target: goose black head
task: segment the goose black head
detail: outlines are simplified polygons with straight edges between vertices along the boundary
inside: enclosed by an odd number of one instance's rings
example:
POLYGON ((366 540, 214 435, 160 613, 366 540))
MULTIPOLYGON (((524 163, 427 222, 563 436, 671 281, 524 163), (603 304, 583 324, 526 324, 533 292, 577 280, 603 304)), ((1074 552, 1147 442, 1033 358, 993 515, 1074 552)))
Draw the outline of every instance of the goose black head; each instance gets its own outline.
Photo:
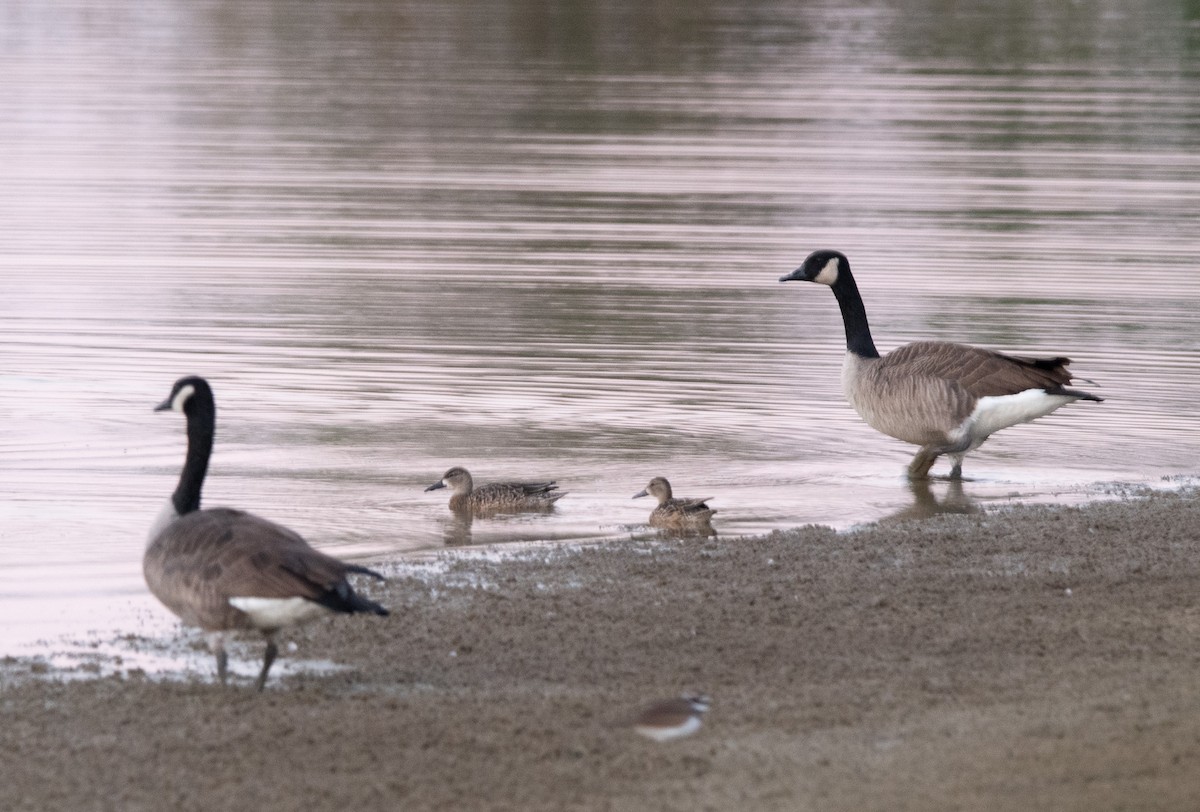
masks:
POLYGON ((831 250, 818 250, 809 255, 800 267, 791 273, 780 278, 781 282, 798 280, 821 283, 832 287, 837 283, 840 274, 849 272, 848 260, 842 253, 831 250))
POLYGON ((154 411, 165 411, 170 410, 185 413, 190 403, 211 402, 213 396, 209 385, 205 379, 197 376, 186 376, 176 381, 167 399, 155 407, 154 411))

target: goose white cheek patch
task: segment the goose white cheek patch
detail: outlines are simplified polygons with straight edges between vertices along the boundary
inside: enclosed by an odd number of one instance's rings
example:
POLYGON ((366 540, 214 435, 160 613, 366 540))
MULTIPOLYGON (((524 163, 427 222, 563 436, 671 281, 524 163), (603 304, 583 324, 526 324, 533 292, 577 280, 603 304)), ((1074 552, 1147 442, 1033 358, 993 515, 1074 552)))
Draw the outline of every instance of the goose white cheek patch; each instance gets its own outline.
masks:
POLYGON ((181 388, 172 400, 171 405, 172 410, 178 412, 182 412, 185 404, 190 397, 194 394, 195 390, 193 385, 189 384, 181 388))
POLYGON ((835 257, 830 259, 817 275, 814 277, 813 281, 819 283, 831 286, 835 284, 838 278, 840 264, 838 259, 835 257))

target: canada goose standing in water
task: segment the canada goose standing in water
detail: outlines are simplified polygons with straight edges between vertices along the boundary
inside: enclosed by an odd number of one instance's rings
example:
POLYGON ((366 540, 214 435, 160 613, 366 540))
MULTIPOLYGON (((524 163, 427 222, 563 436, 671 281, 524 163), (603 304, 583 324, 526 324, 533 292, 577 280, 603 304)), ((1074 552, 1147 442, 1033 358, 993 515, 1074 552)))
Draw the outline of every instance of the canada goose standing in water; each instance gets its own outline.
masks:
POLYGON ((651 513, 649 519, 649 525, 663 530, 715 536, 716 532, 711 523, 711 518, 717 511, 706 505, 706 498, 674 498, 670 482, 665 477, 654 477, 644 489, 633 496, 634 499, 652 495, 658 503, 651 513))
POLYGON ((907 470, 911 479, 925 479, 939 454, 953 458, 952 479, 960 478, 963 457, 998 430, 1049 414, 1064 405, 1078 400, 1103 401, 1090 393, 1066 387, 1071 381, 1068 357, 1034 358, 1009 355, 961 344, 925 340, 906 345, 880 357, 872 340, 865 309, 845 256, 837 251, 820 250, 810 254, 799 268, 779 281, 800 280, 831 286, 840 307, 845 329, 847 350, 842 373, 843 390, 850 403, 869 425, 885 434, 921 447, 907 470))
POLYGON ((186 415, 188 443, 186 457, 176 490, 151 530, 143 562, 144 575, 151 592, 186 624, 203 629, 216 656, 218 676, 223 685, 227 677, 226 634, 234 630, 255 629, 266 637, 267 645, 256 688, 262 690, 277 652, 274 636, 279 630, 331 612, 389 614, 386 609, 356 594, 346 579, 351 572, 382 579, 381 575, 364 567, 345 563, 312 548, 296 532, 245 512, 227 508, 200 509, 201 491, 212 450, 215 428, 215 403, 210 385, 201 377, 186 377, 176 381, 169 397, 155 411, 174 410, 186 415))
POLYGON ((544 510, 551 508, 556 501, 566 495, 566 491, 559 491, 554 481, 528 483, 507 481, 487 483, 476 488, 470 473, 463 467, 456 466, 446 471, 441 479, 425 488, 425 492, 448 487, 452 492, 449 502, 450 509, 457 513, 485 514, 490 513, 544 510))

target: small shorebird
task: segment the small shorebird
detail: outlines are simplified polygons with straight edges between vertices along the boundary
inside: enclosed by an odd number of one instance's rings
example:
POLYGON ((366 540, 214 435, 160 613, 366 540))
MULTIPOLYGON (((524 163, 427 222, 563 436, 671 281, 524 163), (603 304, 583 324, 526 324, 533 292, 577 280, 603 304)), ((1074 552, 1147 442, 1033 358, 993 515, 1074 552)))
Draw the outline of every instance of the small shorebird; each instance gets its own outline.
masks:
POLYGON ((633 728, 639 734, 659 742, 663 742, 691 735, 700 729, 703 715, 710 707, 709 696, 685 694, 680 697, 655 703, 645 708, 634 721, 633 728))
POLYGON ((215 403, 211 388, 202 377, 185 377, 176 382, 169 396, 155 411, 175 410, 186 415, 188 444, 185 461, 176 490, 152 527, 143 561, 144 576, 151 592, 186 624, 204 629, 217 661, 217 673, 223 685, 227 679, 226 634, 239 630, 259 630, 268 642, 255 688, 262 690, 277 652, 275 636, 279 630, 332 612, 389 614, 385 608, 355 593, 346 577, 350 573, 384 577, 364 567, 349 564, 315 550, 296 532, 249 513, 229 508, 200 509, 201 491, 212 451, 215 431, 215 403))
POLYGON ((1038 358, 1008 355, 968 345, 937 341, 918 341, 881 356, 874 345, 863 303, 845 255, 835 251, 819 250, 809 255, 798 269, 780 278, 781 282, 796 280, 825 284, 832 289, 842 313, 847 347, 842 373, 842 387, 848 401, 866 422, 881 433, 921 447, 907 469, 910 479, 925 479, 938 456, 946 454, 954 461, 949 478, 960 479, 963 458, 998 430, 1041 417, 1077 400, 1101 402, 1102 398, 1067 386, 1072 380, 1067 357, 1038 358))

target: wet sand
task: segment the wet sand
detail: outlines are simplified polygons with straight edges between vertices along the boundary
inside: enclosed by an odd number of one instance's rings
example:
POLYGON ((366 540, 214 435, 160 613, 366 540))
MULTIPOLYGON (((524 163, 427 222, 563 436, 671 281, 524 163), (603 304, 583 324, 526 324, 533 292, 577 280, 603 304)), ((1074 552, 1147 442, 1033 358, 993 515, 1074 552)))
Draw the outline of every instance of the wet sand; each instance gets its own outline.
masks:
MULTIPOLYGON (((390 618, 336 618, 290 634, 299 649, 284 658, 330 659, 350 667, 337 673, 273 677, 263 695, 251 692, 247 679, 223 689, 207 673, 189 681, 152 680, 134 671, 97 679, 16 678, 28 664, 8 662, 0 699, 0 809, 314 809, 713 810, 1200 809, 1200 496, 1186 492, 1066 508, 1033 507, 874 526, 842 535, 817 526, 760 538, 615 543, 578 550, 546 548, 498 558, 442 556, 429 565, 395 565, 388 585, 367 589, 395 610, 390 618), (625 724, 640 705, 687 689, 707 692, 714 703, 699 734, 663 745, 637 737, 625 724)), ((257 641, 233 652, 247 661, 262 655, 257 641)))

